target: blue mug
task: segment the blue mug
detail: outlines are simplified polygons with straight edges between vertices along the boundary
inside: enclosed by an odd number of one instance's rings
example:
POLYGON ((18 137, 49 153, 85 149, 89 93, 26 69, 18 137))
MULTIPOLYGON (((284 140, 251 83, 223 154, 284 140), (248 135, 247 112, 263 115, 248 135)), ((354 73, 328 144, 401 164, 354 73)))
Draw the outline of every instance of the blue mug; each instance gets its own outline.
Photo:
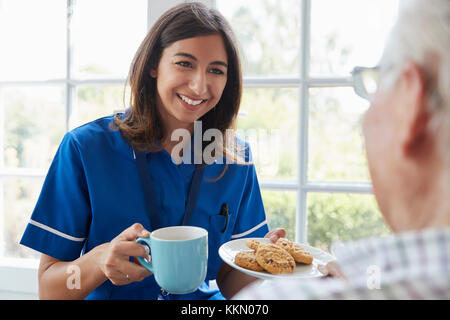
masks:
POLYGON ((189 226, 177 226, 163 228, 153 231, 149 238, 137 238, 136 242, 150 247, 151 263, 141 257, 137 257, 139 263, 154 274, 156 281, 160 287, 169 293, 176 294, 184 294, 194 292, 205 280, 207 272, 208 246, 208 232, 204 228, 189 226))

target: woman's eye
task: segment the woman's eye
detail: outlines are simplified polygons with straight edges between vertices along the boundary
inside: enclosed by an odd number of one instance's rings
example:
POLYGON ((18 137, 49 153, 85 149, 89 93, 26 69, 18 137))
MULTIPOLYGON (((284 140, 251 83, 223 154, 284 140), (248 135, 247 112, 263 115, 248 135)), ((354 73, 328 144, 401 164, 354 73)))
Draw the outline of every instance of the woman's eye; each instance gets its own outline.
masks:
POLYGON ((222 75, 225 73, 221 70, 216 68, 214 68, 210 70, 210 72, 215 74, 222 75))
POLYGON ((182 67, 186 67, 188 68, 192 67, 192 64, 190 62, 184 61, 179 61, 181 62, 176 62, 176 64, 182 67))

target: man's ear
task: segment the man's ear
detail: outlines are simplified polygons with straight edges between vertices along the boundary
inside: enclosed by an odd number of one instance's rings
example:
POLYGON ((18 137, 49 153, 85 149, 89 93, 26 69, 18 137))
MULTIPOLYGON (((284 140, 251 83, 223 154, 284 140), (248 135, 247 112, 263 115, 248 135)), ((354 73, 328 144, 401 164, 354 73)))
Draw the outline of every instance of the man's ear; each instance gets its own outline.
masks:
POLYGON ((405 156, 409 156, 423 149, 424 145, 428 141, 427 136, 429 133, 428 129, 431 118, 431 113, 428 108, 426 96, 427 88, 426 89, 427 83, 424 73, 418 65, 412 62, 407 62, 404 67, 401 78, 403 83, 401 88, 402 92, 402 107, 404 112, 403 117, 405 124, 402 145, 402 151, 405 156))

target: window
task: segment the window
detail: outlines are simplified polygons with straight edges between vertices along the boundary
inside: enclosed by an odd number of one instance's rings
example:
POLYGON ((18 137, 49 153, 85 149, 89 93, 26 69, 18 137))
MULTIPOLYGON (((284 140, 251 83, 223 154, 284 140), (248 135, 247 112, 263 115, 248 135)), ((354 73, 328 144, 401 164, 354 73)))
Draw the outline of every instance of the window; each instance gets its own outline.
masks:
POLYGON ((244 81, 244 94, 238 126, 239 131, 247 136, 252 147, 266 211, 271 228, 286 227, 288 237, 328 250, 331 243, 337 240, 349 240, 389 233, 377 206, 371 188, 361 129, 361 118, 369 104, 355 95, 351 86, 350 72, 355 65, 373 66, 378 62, 389 30, 395 18, 398 1, 384 0, 359 1, 355 0, 285 0, 281 1, 271 0, 246 1, 240 0, 216 0, 215 5, 230 21, 239 40, 243 59, 244 81))
POLYGON ((39 254, 18 244, 39 195, 46 173, 64 134, 75 127, 123 108, 128 95, 124 98, 125 81, 131 61, 151 22, 148 18, 148 0, 125 1, 87 0, 42 0, 38 1, 24 0, 0 0, 0 9, 0 111, 0 258, 16 258, 37 259, 39 254))
MULTIPOLYGON (((368 105, 353 94, 349 74, 354 65, 374 65, 380 56, 385 38, 396 13, 397 1, 387 0, 282 0, 215 0, 206 2, 216 6, 230 21, 238 37, 243 59, 244 77, 244 93, 238 125, 239 133, 248 138, 251 143, 264 201, 271 228, 284 227, 291 238, 325 248, 332 240, 351 239, 388 232, 374 201, 368 175, 360 126, 361 117, 368 105)), ((38 254, 17 245, 37 199, 49 165, 64 134, 79 125, 126 107, 127 98, 123 97, 125 78, 134 53, 150 25, 161 13, 181 0, 160 1, 140 0, 129 1, 85 0, 0 0, 0 169, 0 257, 37 259, 38 254)))

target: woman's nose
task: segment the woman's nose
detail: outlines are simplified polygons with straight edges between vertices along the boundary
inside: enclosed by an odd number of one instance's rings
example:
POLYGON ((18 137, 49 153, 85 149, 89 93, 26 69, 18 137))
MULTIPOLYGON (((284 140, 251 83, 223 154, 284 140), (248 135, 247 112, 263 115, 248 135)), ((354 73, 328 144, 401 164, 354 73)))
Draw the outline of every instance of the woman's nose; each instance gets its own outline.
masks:
POLYGON ((203 96, 207 91, 207 80, 206 75, 202 72, 199 71, 194 74, 193 78, 191 78, 189 85, 190 89, 194 92, 199 96, 203 96))

